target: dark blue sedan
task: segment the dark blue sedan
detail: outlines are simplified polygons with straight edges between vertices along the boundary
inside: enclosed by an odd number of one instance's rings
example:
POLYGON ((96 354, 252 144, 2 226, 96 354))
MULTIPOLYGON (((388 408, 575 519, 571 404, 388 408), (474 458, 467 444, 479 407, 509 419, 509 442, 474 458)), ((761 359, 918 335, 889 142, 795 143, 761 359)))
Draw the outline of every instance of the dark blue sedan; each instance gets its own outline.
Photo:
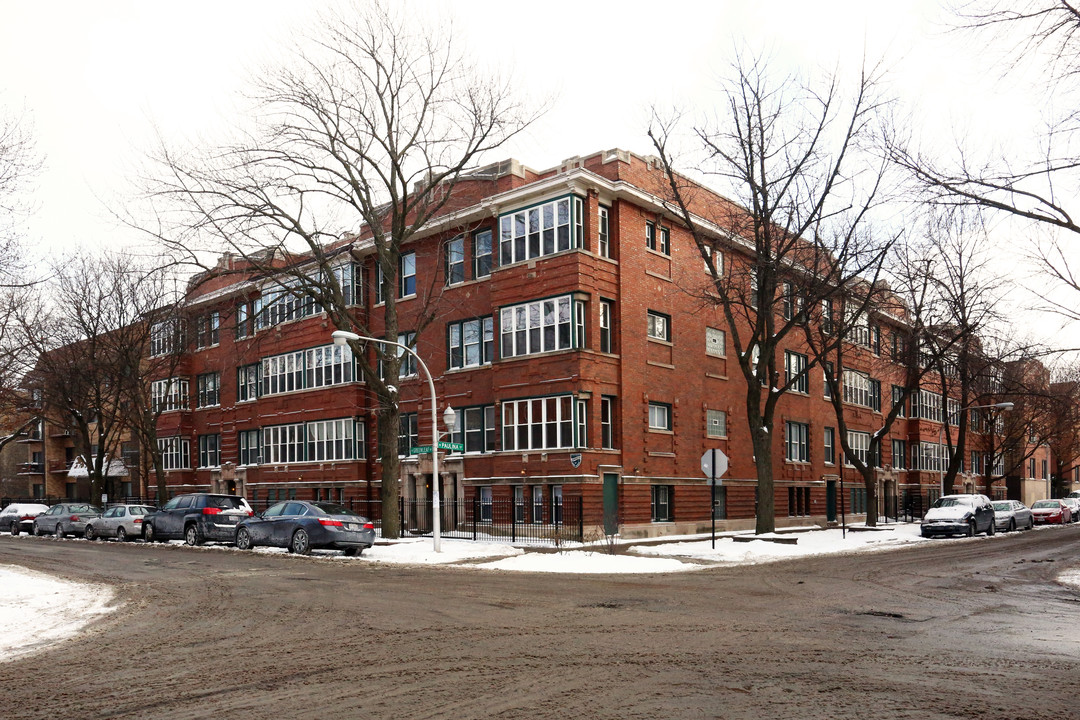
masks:
POLYGON ((236 548, 247 550, 259 545, 283 547, 294 553, 305 555, 315 548, 341 549, 348 556, 358 555, 374 544, 375 532, 373 522, 342 505, 321 502, 287 501, 272 506, 265 511, 241 521, 236 530, 236 548))

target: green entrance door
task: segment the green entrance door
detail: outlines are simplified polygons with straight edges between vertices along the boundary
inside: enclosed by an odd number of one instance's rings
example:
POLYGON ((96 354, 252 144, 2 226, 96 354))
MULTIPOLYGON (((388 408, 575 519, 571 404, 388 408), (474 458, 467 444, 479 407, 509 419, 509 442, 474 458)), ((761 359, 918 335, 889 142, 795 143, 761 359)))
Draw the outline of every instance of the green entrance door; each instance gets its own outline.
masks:
POLYGON ((603 516, 605 533, 609 535, 615 535, 618 531, 618 473, 604 473, 603 478, 603 516))
POLYGON ((827 518, 828 522, 835 522, 837 518, 837 494, 836 481, 830 479, 826 484, 827 518))

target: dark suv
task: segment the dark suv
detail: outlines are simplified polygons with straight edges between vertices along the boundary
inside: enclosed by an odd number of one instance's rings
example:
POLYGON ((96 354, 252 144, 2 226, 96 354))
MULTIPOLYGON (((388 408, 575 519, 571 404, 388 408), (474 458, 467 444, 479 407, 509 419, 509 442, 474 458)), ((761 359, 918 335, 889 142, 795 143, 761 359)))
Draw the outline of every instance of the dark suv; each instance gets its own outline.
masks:
POLYGON ((232 495, 201 493, 177 495, 156 511, 146 516, 143 521, 143 536, 146 542, 160 542, 171 539, 184 539, 188 545, 199 545, 208 540, 234 543, 237 524, 254 513, 243 497, 232 495))

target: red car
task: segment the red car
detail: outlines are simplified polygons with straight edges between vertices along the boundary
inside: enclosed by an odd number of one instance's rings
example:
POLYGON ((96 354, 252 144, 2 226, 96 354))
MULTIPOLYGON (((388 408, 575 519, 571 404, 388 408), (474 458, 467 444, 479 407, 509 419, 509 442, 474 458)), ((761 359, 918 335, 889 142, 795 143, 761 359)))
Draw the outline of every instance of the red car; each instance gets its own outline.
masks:
POLYGON ((1037 501, 1031 506, 1032 513, 1035 524, 1046 524, 1051 523, 1064 524, 1071 521, 1071 512, 1069 507, 1060 499, 1046 499, 1037 501))

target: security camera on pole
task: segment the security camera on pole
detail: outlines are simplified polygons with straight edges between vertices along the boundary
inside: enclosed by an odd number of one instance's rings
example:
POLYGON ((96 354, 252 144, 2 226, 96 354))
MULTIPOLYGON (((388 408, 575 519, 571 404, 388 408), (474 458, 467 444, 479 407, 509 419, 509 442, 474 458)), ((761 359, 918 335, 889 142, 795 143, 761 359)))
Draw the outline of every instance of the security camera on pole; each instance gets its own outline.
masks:
POLYGON ((727 472, 729 459, 725 453, 718 449, 711 449, 705 451, 701 459, 701 467, 703 474, 707 477, 711 492, 712 549, 715 549, 715 540, 716 486, 723 484, 721 478, 727 472))

